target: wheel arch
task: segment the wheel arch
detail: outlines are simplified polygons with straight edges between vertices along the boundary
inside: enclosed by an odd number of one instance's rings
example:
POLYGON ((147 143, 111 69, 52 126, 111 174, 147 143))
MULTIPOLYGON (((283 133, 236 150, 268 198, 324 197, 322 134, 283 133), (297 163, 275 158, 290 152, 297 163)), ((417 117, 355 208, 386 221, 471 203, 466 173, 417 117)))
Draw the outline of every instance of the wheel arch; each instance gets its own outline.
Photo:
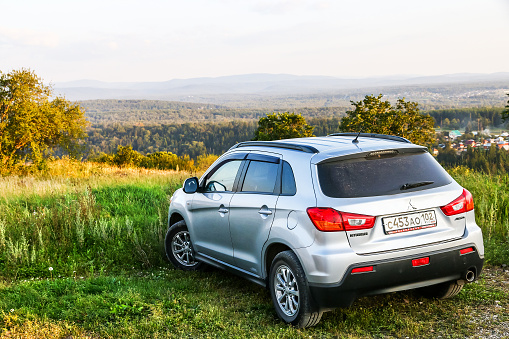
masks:
POLYGON ((278 243, 273 243, 268 246, 265 251, 265 256, 263 272, 265 280, 266 280, 268 284, 268 281, 267 277, 269 276, 269 273, 272 262, 276 255, 284 251, 291 250, 292 250, 289 246, 283 243, 276 242, 278 243))
POLYGON ((168 223, 168 227, 182 220, 185 220, 183 216, 179 213, 178 212, 174 212, 170 215, 168 223))

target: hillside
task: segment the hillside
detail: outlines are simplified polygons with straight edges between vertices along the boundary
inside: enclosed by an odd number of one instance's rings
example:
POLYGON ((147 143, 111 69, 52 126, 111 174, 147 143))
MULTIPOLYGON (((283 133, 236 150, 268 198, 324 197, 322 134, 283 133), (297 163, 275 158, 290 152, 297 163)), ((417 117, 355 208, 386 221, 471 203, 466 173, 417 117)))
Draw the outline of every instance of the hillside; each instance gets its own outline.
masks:
POLYGON ((231 108, 224 106, 209 104, 153 100, 112 100, 91 100, 81 101, 80 104, 85 108, 87 120, 94 124, 109 124, 113 123, 146 124, 178 123, 201 122, 226 122, 234 120, 256 120, 263 116, 274 111, 290 111, 302 114, 305 118, 318 117, 329 117, 342 116, 349 107, 345 105, 344 107, 320 107, 282 108, 274 107, 273 109, 259 108, 231 108))
POLYGON ((281 108, 316 107, 341 107, 348 106, 351 100, 358 100, 368 94, 383 93, 391 98, 405 97, 409 100, 418 102, 430 109, 450 107, 491 106, 502 106, 505 92, 509 91, 509 73, 495 73, 493 74, 457 74, 422 77, 399 76, 355 79, 349 79, 321 76, 300 76, 280 74, 255 74, 210 78, 178 79, 162 82, 114 83, 86 80, 55 84, 55 92, 71 100, 122 99, 126 100, 136 99, 177 101, 227 106, 231 108, 265 108, 270 109, 281 108))

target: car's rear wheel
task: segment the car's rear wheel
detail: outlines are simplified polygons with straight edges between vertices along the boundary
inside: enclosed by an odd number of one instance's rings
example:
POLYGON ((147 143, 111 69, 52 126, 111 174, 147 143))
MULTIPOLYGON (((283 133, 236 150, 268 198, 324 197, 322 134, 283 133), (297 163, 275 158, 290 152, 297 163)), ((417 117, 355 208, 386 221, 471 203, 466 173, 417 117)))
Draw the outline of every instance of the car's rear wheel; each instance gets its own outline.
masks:
POLYGON ((304 271, 295 253, 291 251, 285 251, 278 254, 272 262, 269 279, 270 292, 276 312, 282 320, 299 328, 314 326, 320 321, 322 314, 315 306, 312 299, 304 271))
POLYGON ((170 226, 167 232, 165 240, 165 248, 166 254, 171 263, 177 268, 190 271, 200 269, 203 264, 195 259, 189 232, 184 220, 182 220, 170 226))
POLYGON ((453 297, 459 293, 462 289, 464 284, 456 281, 451 281, 435 285, 424 287, 417 290, 418 293, 427 298, 434 299, 444 299, 453 297))

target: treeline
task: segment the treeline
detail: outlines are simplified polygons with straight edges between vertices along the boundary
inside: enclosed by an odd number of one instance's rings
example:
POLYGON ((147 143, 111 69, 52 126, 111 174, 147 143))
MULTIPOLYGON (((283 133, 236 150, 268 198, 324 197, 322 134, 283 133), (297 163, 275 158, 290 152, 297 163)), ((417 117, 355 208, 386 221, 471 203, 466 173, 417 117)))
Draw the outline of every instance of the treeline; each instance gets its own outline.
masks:
MULTIPOLYGON (((226 123, 234 120, 257 121, 262 117, 271 112, 283 112, 287 111, 300 114, 307 119, 316 118, 320 119, 339 118, 344 117, 346 111, 353 107, 338 106, 330 107, 328 102, 322 102, 323 107, 275 108, 269 110, 262 108, 232 108, 211 104, 202 104, 183 102, 152 100, 88 100, 80 103, 86 110, 86 116, 89 121, 98 128, 105 125, 126 124, 143 126, 152 125, 166 125, 198 122, 206 124, 213 123, 226 123)), ((425 110, 421 108, 421 112, 429 114, 435 119, 435 128, 452 129, 482 130, 503 125, 501 114, 504 107, 479 107, 455 109, 445 109, 425 110)))
POLYGON ((499 149, 497 146, 493 145, 487 151, 482 148, 475 148, 469 147, 466 152, 462 152, 458 154, 455 150, 449 147, 439 152, 437 159, 440 164, 445 167, 451 167, 464 166, 474 170, 489 174, 500 174, 509 173, 509 152, 503 149, 499 149))
POLYGON ((200 123, 166 124, 147 126, 113 124, 109 125, 96 125, 89 131, 88 144, 91 154, 102 152, 112 153, 117 150, 118 145, 126 146, 131 145, 135 151, 145 154, 166 151, 171 152, 180 156, 187 155, 194 159, 203 154, 220 154, 238 142, 252 139, 257 123, 253 121, 233 121, 225 123, 200 123))
MULTIPOLYGON (((270 112, 266 109, 260 108, 230 108, 223 106, 211 104, 202 104, 182 102, 153 100, 90 100, 79 102, 86 109, 86 117, 93 125, 120 124, 128 123, 142 125, 185 123, 196 122, 210 123, 225 122, 235 120, 257 120, 270 112)), ((318 117, 338 117, 343 116, 346 109, 345 107, 306 107, 291 111, 302 115, 307 118, 318 117)), ((290 110, 287 108, 274 108, 271 110, 284 112, 290 110)))
MULTIPOLYGON (((179 123, 156 123, 152 120, 150 124, 118 123, 112 124, 108 123, 94 124, 88 131, 88 145, 91 155, 101 152, 114 153, 119 145, 125 146, 132 145, 133 149, 143 154, 168 151, 180 156, 188 155, 193 159, 202 154, 221 154, 234 144, 242 141, 251 140, 258 125, 258 120, 252 119, 239 119, 230 121, 214 122, 210 121, 179 123)), ((463 109, 427 111, 435 120, 435 126, 454 129, 463 128, 470 125, 467 131, 477 130, 477 125, 483 129, 487 127, 499 126, 502 122, 501 117, 502 108, 467 108, 463 109), (450 124, 445 127, 444 122, 450 124)), ((302 114, 310 125, 314 127, 313 135, 322 136, 337 132, 342 114, 334 108, 310 108, 308 109, 299 109, 297 113, 302 114), (329 112, 333 114, 327 117, 321 117, 329 112), (317 114, 320 117, 309 117, 317 114)), ((148 105, 148 101, 142 101, 139 105, 148 105)), ((158 105, 159 101, 153 101, 154 107, 158 105)), ((197 107, 190 106, 193 110, 197 107)), ((119 105, 124 104, 122 100, 119 105)))
POLYGON ((119 146, 116 152, 110 154, 102 153, 89 160, 96 162, 123 167, 140 167, 149 169, 170 170, 181 170, 190 171, 207 169, 218 157, 215 155, 210 155, 204 154, 197 157, 196 161, 192 159, 187 155, 179 156, 170 152, 157 152, 144 155, 136 151, 130 146, 119 146))
MULTIPOLYGON (((88 145, 90 149, 89 158, 120 166, 129 165, 148 168, 189 170, 194 169, 204 169, 216 158, 209 154, 221 155, 236 143, 252 139, 258 123, 254 121, 232 121, 223 123, 207 124, 203 123, 165 124, 150 126, 123 125, 119 124, 94 126, 89 133, 88 145)), ((463 166, 486 173, 509 173, 509 152, 494 146, 488 150, 470 148, 465 152, 457 153, 457 151, 449 147, 439 152, 437 159, 443 166, 450 167, 463 166)), ((340 118, 313 118, 306 121, 315 128, 313 133, 318 136, 322 136, 338 132, 340 118)))
POLYGON ((495 127, 505 124, 502 120, 502 113, 504 109, 503 107, 481 107, 479 108, 444 109, 427 111, 427 113, 435 119, 435 127, 440 127, 444 129, 461 129, 465 128, 469 131, 483 130, 489 127, 495 127))
MULTIPOLYGON (((131 145, 134 150, 143 154, 159 152, 171 152, 180 156, 188 155, 192 159, 196 159, 199 155, 208 154, 222 154, 236 143, 244 141, 251 140, 258 125, 258 121, 232 121, 220 123, 200 123, 164 124, 144 126, 121 124, 109 124, 95 125, 88 131, 88 146, 91 155, 103 152, 110 154, 116 152, 119 145, 124 146, 131 145)), ((340 118, 311 118, 306 121, 315 128, 313 133, 320 136, 330 134, 338 131, 340 118)))

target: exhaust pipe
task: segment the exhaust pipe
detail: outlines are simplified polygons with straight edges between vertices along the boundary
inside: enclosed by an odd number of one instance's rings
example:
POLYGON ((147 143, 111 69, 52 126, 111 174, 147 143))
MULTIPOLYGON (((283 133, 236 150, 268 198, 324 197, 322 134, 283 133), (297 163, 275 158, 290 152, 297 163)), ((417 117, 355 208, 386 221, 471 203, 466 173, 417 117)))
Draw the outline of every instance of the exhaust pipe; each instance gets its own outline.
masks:
POLYGON ((468 270, 465 276, 465 280, 470 283, 474 281, 475 279, 475 272, 471 270, 468 270))

